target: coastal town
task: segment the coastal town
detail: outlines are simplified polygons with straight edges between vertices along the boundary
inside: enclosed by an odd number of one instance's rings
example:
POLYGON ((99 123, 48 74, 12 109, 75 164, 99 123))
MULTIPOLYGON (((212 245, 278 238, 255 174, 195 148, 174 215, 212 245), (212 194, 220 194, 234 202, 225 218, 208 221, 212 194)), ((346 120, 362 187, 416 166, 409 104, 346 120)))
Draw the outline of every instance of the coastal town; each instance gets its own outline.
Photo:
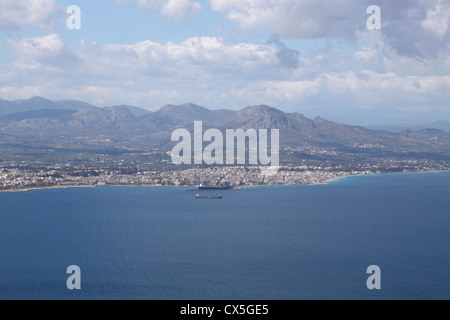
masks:
POLYGON ((444 163, 440 164, 427 161, 423 163, 411 161, 404 163, 393 161, 389 164, 385 162, 382 166, 373 164, 369 165, 360 165, 351 170, 336 165, 327 167, 317 166, 283 166, 271 171, 267 167, 247 166, 231 166, 192 168, 180 170, 157 171, 113 169, 107 169, 98 167, 78 168, 74 167, 66 168, 48 166, 44 168, 0 168, 0 191, 16 191, 33 189, 50 188, 114 186, 197 186, 201 184, 214 186, 223 185, 230 185, 236 188, 251 186, 276 185, 307 185, 322 184, 334 179, 347 176, 383 173, 441 171, 450 170, 450 166, 444 163))

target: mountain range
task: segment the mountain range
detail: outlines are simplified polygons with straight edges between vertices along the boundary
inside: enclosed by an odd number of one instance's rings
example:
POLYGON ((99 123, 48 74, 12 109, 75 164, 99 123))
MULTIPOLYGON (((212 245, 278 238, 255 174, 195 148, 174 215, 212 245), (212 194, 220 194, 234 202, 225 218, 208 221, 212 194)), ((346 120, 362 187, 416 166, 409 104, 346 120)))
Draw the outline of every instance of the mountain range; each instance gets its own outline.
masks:
POLYGON ((89 104, 79 101, 68 100, 58 101, 53 101, 40 97, 35 97, 28 100, 21 100, 9 101, 0 99, 0 116, 5 115, 19 113, 29 111, 33 111, 46 109, 57 110, 73 110, 78 111, 87 108, 95 107, 89 104))
POLYGON ((450 133, 450 121, 436 121, 434 122, 423 123, 403 124, 382 125, 374 126, 369 126, 368 129, 379 130, 383 130, 398 133, 409 130, 417 131, 420 130, 432 128, 445 131, 450 133))
POLYGON ((53 101, 38 97, 27 100, 8 101, 0 99, 0 144, 18 144, 36 147, 110 149, 133 150, 151 150, 155 148, 171 150, 171 134, 177 127, 192 130, 194 121, 203 121, 204 128, 235 129, 280 129, 280 138, 283 146, 302 147, 314 147, 389 151, 399 153, 411 152, 450 155, 450 133, 436 129, 406 130, 398 133, 342 124, 328 121, 320 117, 310 119, 299 113, 287 113, 269 106, 249 106, 237 112, 229 110, 211 110, 191 103, 180 105, 166 105, 154 113, 138 107, 124 105, 104 108, 99 108, 84 102, 71 100, 53 101))

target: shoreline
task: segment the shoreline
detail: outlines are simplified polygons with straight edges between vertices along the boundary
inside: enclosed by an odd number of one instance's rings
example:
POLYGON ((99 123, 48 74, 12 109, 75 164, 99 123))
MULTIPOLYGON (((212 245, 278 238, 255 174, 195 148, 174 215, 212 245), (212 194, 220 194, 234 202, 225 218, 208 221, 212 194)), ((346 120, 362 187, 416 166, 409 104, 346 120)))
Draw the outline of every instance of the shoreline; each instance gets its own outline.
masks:
MULTIPOLYGON (((115 187, 138 188, 164 188, 168 187, 175 188, 196 188, 196 186, 182 186, 184 185, 176 186, 150 185, 82 185, 66 185, 62 186, 53 186, 33 187, 14 189, 4 190, 0 190, 0 193, 17 193, 44 190, 71 189, 69 188, 104 188, 115 187)), ((327 185, 332 182, 345 178, 365 176, 388 175, 414 174, 433 173, 439 173, 450 172, 450 170, 445 170, 443 171, 427 171, 407 172, 385 173, 355 174, 351 174, 343 175, 338 177, 332 178, 320 183, 306 184, 293 184, 269 185, 271 184, 263 185, 245 185, 237 187, 231 190, 240 190, 248 188, 264 187, 279 186, 310 186, 327 185)))
POLYGON ((73 186, 55 186, 35 187, 31 187, 15 189, 1 190, 0 189, 0 193, 14 193, 34 191, 41 190, 63 189, 74 188, 94 188, 98 186, 88 186, 90 185, 83 186, 79 186, 75 185, 73 186))
MULTIPOLYGON (((330 183, 331 182, 346 178, 354 177, 369 176, 388 175, 397 175, 416 174, 435 173, 441 173, 450 172, 450 170, 442 170, 438 171, 427 171, 407 172, 402 172, 386 173, 382 173, 364 174, 346 175, 328 180, 324 183, 321 185, 325 185, 330 183)), ((319 185, 321 184, 317 184, 315 185, 319 185)))

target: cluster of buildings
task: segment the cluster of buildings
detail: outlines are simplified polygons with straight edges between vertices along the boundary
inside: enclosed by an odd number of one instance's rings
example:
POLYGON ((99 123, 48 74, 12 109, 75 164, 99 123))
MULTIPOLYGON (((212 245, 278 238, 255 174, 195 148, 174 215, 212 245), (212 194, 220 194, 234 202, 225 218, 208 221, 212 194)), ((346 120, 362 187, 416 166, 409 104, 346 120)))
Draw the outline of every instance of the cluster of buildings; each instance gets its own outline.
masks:
POLYGON ((217 167, 195 168, 177 171, 158 172, 154 171, 144 171, 131 174, 123 174, 103 169, 88 169, 83 175, 82 170, 66 172, 51 167, 46 170, 6 169, 0 169, 0 190, 10 190, 53 187, 84 186, 108 186, 115 185, 138 186, 195 186, 200 184, 211 185, 227 184, 237 187, 261 185, 299 185, 323 183, 334 178, 351 174, 362 174, 371 172, 334 172, 298 170, 298 168, 282 168, 277 172, 270 172, 270 174, 261 174, 261 167, 217 167))
MULTIPOLYGON (((272 170, 262 167, 213 167, 200 169, 196 168, 181 171, 167 172, 162 174, 162 185, 170 184, 178 186, 203 184, 208 185, 231 185, 237 187, 267 185, 298 185, 319 184, 343 176, 349 175, 349 173, 343 172, 308 171, 302 170, 298 170, 298 167, 290 168, 286 167, 282 167, 277 171, 272 170)), ((366 172, 356 172, 353 174, 365 174, 366 172)))
POLYGON ((398 170, 395 172, 413 171, 449 170, 449 166, 423 165, 410 163, 408 167, 395 167, 394 163, 385 163, 382 167, 377 165, 356 166, 352 169, 336 166, 280 166, 276 172, 265 167, 229 166, 198 168, 192 168, 181 170, 153 171, 129 171, 109 169, 96 167, 86 168, 76 168, 48 167, 39 169, 21 168, 0 168, 0 190, 17 190, 52 187, 88 186, 196 186, 201 184, 214 186, 219 185, 232 185, 237 188, 247 186, 270 185, 300 185, 321 184, 333 179, 345 176, 386 172, 387 167, 398 170))

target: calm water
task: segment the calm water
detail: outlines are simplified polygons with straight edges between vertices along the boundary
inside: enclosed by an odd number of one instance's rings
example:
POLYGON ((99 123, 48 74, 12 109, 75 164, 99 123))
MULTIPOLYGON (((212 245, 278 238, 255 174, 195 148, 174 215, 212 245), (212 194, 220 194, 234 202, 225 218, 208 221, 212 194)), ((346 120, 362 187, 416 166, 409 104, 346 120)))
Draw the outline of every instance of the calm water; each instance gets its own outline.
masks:
POLYGON ((223 192, 224 200, 194 200, 195 193, 182 188, 112 188, 41 190, 23 193, 0 193, 0 299, 394 299, 450 299, 450 172, 420 174, 384 175, 347 178, 320 186, 268 187, 223 192), (366 268, 376 264, 382 268, 382 291, 372 292, 366 288, 366 268), (66 287, 66 268, 71 265, 79 265, 82 272, 82 291, 69 291, 66 287))

